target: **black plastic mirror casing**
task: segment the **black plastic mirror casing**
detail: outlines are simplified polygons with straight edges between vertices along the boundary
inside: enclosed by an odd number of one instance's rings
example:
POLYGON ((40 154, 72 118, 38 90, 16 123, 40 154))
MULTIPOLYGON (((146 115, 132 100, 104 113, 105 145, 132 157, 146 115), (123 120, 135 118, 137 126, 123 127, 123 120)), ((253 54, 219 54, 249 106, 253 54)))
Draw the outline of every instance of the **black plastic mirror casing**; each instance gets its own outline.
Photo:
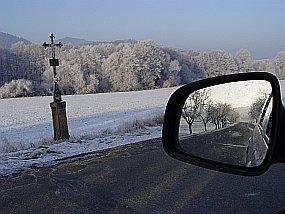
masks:
POLYGON ((279 81, 274 75, 266 72, 252 72, 248 73, 241 73, 215 77, 201 80, 185 85, 177 89, 171 96, 166 107, 162 135, 163 146, 166 153, 172 157, 181 161, 209 169, 235 174, 253 176, 263 174, 269 167, 272 163, 284 162, 284 146, 280 139, 282 136, 280 129, 284 125, 280 122, 284 116, 284 108, 281 99, 279 81), (216 85, 232 82, 242 81, 246 81, 248 80, 265 80, 271 83, 273 99, 272 122, 272 129, 267 153, 262 164, 258 166, 254 167, 235 166, 230 164, 217 162, 189 155, 182 150, 180 146, 178 137, 180 120, 183 106, 188 96, 192 93, 197 90, 216 85))

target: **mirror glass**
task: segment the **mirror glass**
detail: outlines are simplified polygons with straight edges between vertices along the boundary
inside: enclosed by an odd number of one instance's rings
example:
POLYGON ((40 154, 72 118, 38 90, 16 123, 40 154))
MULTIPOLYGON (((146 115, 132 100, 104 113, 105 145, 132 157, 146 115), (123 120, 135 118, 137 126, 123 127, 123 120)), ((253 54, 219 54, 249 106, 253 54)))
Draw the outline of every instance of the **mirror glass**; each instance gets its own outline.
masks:
POLYGON ((268 146, 271 127, 272 95, 272 88, 270 83, 264 80, 250 80, 217 85, 198 90, 188 96, 183 107, 180 121, 179 134, 179 141, 182 150, 190 155, 206 159, 240 166, 253 167, 260 165, 264 161, 268 146))

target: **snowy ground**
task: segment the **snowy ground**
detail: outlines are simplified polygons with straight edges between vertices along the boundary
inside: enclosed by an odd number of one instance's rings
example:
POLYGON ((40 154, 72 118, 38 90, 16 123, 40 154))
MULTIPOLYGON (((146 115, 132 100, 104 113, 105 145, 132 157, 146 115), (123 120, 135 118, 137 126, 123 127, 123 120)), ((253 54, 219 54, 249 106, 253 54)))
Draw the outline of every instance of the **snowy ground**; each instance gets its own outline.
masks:
POLYGON ((69 130, 72 139, 68 142, 63 142, 52 144, 52 130, 51 111, 49 105, 53 97, 39 97, 6 99, 0 100, 0 174, 8 174, 34 166, 39 166, 46 165, 61 159, 83 153, 95 151, 154 138, 161 136, 161 126, 147 127, 125 133, 117 132, 117 130, 123 127, 129 122, 136 120, 143 121, 158 115, 163 114, 166 104, 170 96, 176 88, 167 88, 165 89, 150 90, 131 92, 106 93, 102 94, 63 96, 63 100, 67 102, 67 110, 69 130), (16 149, 20 151, 11 152, 16 149))
MULTIPOLYGON (((176 88, 169 88, 165 89, 151 90, 132 92, 109 93, 92 95, 83 95, 63 96, 63 100, 67 101, 67 110, 69 129, 71 136, 70 142, 63 142, 52 144, 52 130, 51 111, 49 105, 53 97, 37 97, 8 99, 0 100, 0 175, 6 175, 33 167, 49 165, 54 164, 63 159, 81 154, 100 150, 126 144, 134 143, 162 136, 161 135, 161 126, 144 128, 125 133, 119 133, 115 131, 126 123, 124 122, 131 122, 136 119, 140 120, 144 120, 163 113, 168 99, 176 88), (16 149, 20 151, 11 152, 16 149)), ((283 104, 285 102, 284 90, 285 86, 285 81, 280 81, 283 104)), ((192 127, 196 133, 203 130, 203 126, 200 123, 192 127)), ((185 135, 189 131, 185 124, 184 129, 185 135)))

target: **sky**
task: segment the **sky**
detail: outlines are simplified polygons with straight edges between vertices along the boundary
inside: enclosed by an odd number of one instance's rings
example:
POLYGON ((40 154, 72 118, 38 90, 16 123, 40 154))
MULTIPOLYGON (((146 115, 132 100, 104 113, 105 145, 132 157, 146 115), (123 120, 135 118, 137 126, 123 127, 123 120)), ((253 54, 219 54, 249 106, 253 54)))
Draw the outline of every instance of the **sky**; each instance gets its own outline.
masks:
POLYGON ((213 86, 206 88, 210 96, 210 99, 215 103, 227 103, 231 104, 234 108, 251 106, 252 103, 257 99, 263 95, 264 93, 269 94, 272 92, 272 88, 270 82, 263 80, 251 80, 247 81, 233 82, 219 85, 213 86))
POLYGON ((241 48, 249 49, 255 59, 274 57, 278 51, 285 50, 285 29, 284 25, 285 15, 285 1, 280 0, 157 0, 33 0, 0 0, 0 31, 23 37, 33 42, 42 43, 52 31, 58 39, 66 36, 98 41, 108 41, 120 39, 134 39, 138 40, 147 39, 153 40, 160 44, 186 50, 192 49, 202 51, 217 49, 224 49, 232 53, 241 48))

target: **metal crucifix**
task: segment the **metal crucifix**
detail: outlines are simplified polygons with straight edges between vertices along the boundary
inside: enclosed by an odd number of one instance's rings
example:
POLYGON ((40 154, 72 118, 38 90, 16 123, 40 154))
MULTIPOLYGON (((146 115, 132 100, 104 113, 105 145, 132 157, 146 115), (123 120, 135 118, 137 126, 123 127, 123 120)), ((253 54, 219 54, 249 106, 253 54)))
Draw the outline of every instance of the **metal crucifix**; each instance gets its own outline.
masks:
POLYGON ((48 37, 51 39, 51 43, 49 44, 48 45, 45 41, 43 44, 43 47, 48 48, 46 47, 51 47, 52 51, 52 57, 53 58, 49 59, 50 66, 54 67, 53 68, 54 85, 53 92, 53 98, 54 102, 61 102, 62 100, 61 96, 61 92, 58 86, 58 82, 57 78, 56 67, 59 66, 59 60, 55 58, 55 51, 56 47, 60 47, 59 48, 63 45, 62 44, 60 41, 58 44, 55 44, 54 41, 55 37, 53 33, 48 37))

